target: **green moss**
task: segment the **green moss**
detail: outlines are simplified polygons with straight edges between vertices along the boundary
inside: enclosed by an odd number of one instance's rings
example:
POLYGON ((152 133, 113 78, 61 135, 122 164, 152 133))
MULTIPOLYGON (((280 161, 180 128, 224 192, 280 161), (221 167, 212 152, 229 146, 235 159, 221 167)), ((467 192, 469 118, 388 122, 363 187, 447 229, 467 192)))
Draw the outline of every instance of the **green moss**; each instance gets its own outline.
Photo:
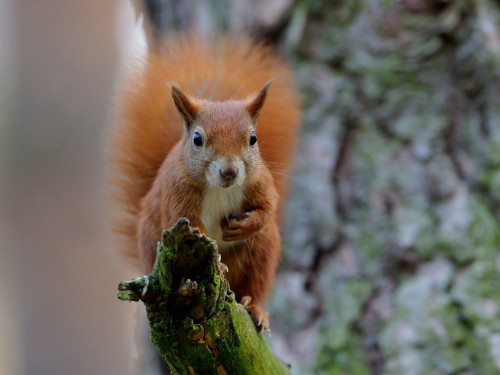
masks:
MULTIPOLYGON (((207 369, 214 368, 215 362, 212 352, 206 344, 202 325, 194 324, 190 319, 184 319, 179 326, 179 328, 168 332, 151 330, 151 339, 162 355, 169 364, 172 371, 179 374, 188 374, 188 367, 195 369, 207 369)), ((207 374, 211 372, 206 371, 207 374)))
POLYGON ((257 334, 255 327, 247 312, 237 304, 232 293, 228 294, 228 285, 221 275, 218 260, 218 255, 214 242, 189 227, 188 219, 180 219, 174 227, 164 233, 157 251, 155 266, 151 275, 120 284, 124 293, 127 286, 134 290, 145 304, 150 327, 151 339, 167 362, 174 374, 214 374, 218 372, 233 374, 256 374, 261 373, 286 374, 290 371, 272 353, 261 335, 257 334))

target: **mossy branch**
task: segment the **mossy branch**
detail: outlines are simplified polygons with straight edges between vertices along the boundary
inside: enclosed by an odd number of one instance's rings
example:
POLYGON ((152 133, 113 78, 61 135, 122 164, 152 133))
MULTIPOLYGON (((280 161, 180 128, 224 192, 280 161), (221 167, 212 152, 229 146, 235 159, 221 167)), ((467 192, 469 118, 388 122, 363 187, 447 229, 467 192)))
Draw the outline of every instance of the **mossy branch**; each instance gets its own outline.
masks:
POLYGON ((121 283, 118 287, 118 298, 127 301, 143 301, 146 307, 152 341, 175 374, 290 374, 289 368, 276 358, 263 338, 257 331, 247 312, 237 302, 224 277, 215 242, 189 226, 189 221, 185 218, 179 219, 174 227, 164 232, 158 245, 156 261, 152 274, 121 283))

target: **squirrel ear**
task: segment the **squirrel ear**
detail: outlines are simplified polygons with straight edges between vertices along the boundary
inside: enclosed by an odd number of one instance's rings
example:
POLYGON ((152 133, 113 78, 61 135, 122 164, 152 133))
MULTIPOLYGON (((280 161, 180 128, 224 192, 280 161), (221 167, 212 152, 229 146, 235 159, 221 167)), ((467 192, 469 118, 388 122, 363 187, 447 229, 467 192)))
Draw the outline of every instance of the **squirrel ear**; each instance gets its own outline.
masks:
POLYGON ((176 86, 172 84, 172 97, 177 109, 185 119, 187 125, 190 125, 194 120, 200 109, 198 104, 187 96, 176 86))
POLYGON ((268 89, 273 79, 267 81, 257 94, 254 94, 247 102, 245 107, 254 122, 256 121, 261 112, 264 103, 266 98, 268 89))

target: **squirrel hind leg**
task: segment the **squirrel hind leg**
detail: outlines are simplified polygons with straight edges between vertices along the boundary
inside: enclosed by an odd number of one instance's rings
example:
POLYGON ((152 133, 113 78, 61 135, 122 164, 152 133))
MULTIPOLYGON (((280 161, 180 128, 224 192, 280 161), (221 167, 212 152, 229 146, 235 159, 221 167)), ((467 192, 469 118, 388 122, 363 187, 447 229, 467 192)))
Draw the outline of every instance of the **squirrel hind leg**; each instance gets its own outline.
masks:
POLYGON ((240 303, 250 316, 256 327, 259 332, 266 331, 270 332, 269 313, 265 310, 258 304, 252 304, 251 301, 252 298, 249 296, 243 296, 240 303))

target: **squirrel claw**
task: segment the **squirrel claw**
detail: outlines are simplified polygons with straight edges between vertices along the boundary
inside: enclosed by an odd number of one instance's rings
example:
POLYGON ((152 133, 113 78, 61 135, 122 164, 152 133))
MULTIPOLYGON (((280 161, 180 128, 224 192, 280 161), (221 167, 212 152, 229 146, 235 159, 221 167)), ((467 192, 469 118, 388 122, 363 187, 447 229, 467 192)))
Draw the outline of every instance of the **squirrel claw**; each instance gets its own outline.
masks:
POLYGON ((244 296, 241 300, 241 304, 246 311, 247 311, 259 332, 266 331, 270 332, 269 321, 269 315, 267 311, 263 309, 257 304, 250 304, 251 300, 251 296, 244 296))
POLYGON ((244 309, 245 307, 246 309, 246 307, 251 301, 251 297, 249 296, 243 296, 240 303, 244 309))
POLYGON ((235 215, 237 214, 229 215, 231 216, 227 219, 230 221, 241 221, 249 218, 250 216, 250 212, 252 211, 245 211, 245 212, 235 215))
POLYGON ((250 217, 250 213, 251 212, 247 211, 243 213, 238 215, 232 215, 222 220, 222 226, 223 228, 232 229, 239 229, 243 227, 244 225, 245 220, 246 220, 250 217))
POLYGON ((246 239, 250 235, 255 232, 255 228, 252 228, 251 223, 249 219, 251 215, 251 211, 247 211, 243 213, 238 215, 232 215, 226 218, 223 218, 221 223, 222 233, 222 239, 225 241, 238 241, 246 239))
POLYGON ((219 261, 218 267, 220 272, 223 273, 228 273, 229 269, 227 265, 219 261))

